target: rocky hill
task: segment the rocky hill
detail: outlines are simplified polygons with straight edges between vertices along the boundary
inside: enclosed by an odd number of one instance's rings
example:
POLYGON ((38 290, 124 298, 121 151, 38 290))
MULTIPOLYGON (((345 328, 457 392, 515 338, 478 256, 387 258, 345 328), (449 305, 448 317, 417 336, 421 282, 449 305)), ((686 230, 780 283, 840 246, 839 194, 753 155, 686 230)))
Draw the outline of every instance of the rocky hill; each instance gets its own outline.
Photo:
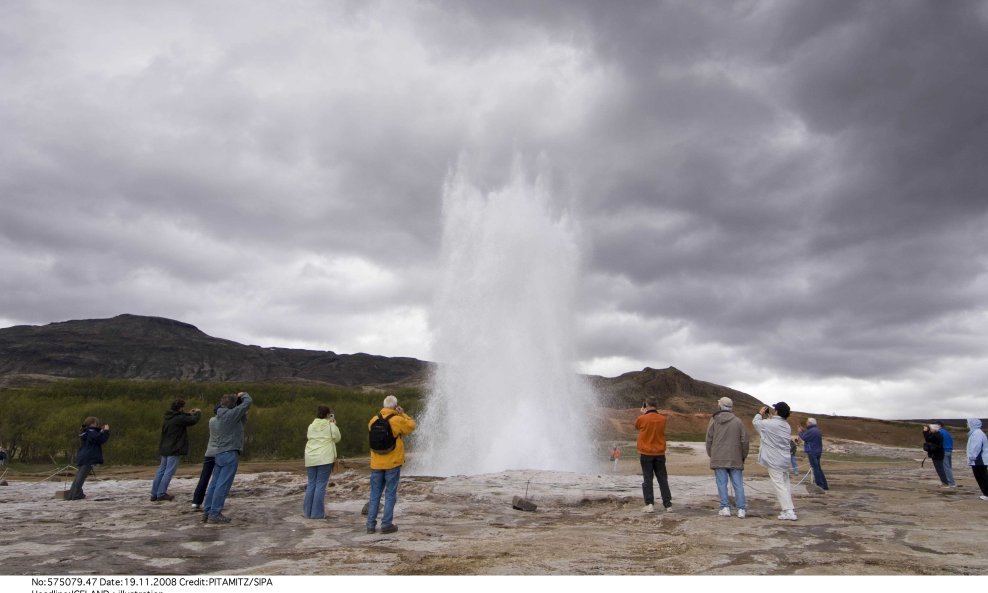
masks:
POLYGON ((425 381, 430 364, 413 358, 400 357, 392 358, 367 354, 341 354, 325 351, 249 346, 209 336, 190 324, 163 318, 124 314, 110 319, 76 320, 37 326, 17 326, 0 329, 0 386, 53 377, 66 378, 109 378, 207 381, 254 381, 305 380, 345 386, 368 385, 418 384, 425 381))
POLYGON ((641 371, 629 372, 614 378, 590 377, 591 384, 600 395, 605 406, 612 408, 640 408, 644 399, 652 399, 660 409, 681 413, 710 412, 717 410, 716 401, 725 396, 733 400, 736 412, 740 415, 752 415, 764 404, 748 394, 712 383, 696 380, 674 367, 659 370, 647 367, 641 371))

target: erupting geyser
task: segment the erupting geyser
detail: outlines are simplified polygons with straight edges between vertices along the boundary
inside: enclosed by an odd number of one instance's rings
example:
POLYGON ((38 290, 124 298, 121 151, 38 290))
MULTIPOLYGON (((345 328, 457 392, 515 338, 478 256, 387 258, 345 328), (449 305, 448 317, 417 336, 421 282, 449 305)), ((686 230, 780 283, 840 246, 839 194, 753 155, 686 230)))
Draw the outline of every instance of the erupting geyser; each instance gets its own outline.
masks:
POLYGON ((417 474, 448 475, 489 473, 512 469, 546 469, 568 471, 591 471, 593 467, 594 424, 591 390, 575 371, 573 349, 574 303, 580 253, 569 217, 552 215, 549 193, 540 179, 530 184, 517 166, 509 186, 485 195, 467 181, 461 171, 451 176, 444 189, 442 267, 432 319, 435 336, 433 359, 439 363, 416 435, 410 470, 417 474))

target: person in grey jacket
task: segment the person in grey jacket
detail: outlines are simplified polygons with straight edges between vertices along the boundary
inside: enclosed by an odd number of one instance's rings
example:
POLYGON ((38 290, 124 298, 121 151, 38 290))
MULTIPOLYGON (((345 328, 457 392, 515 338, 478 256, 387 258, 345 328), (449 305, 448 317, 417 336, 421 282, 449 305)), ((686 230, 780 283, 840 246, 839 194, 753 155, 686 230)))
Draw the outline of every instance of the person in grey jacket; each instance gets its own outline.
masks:
POLYGON ((790 414, 790 407, 784 402, 780 402, 771 407, 763 406, 753 419, 753 426, 760 436, 759 457, 759 464, 766 467, 782 511, 777 519, 796 521, 797 517, 792 500, 790 485, 790 448, 791 428, 787 420, 790 414), (776 414, 772 415, 773 408, 776 414))
POLYGON ((205 456, 214 458, 215 462, 213 473, 203 504, 202 522, 229 523, 230 519, 222 514, 225 502, 237 471, 240 456, 244 442, 244 431, 247 411, 253 402, 250 395, 244 391, 237 394, 223 394, 215 416, 209 420, 209 439, 205 456))
POLYGON ((713 414, 709 423, 706 436, 706 450, 710 460, 710 468, 714 470, 720 505, 719 516, 731 516, 728 492, 728 479, 733 486, 738 518, 746 517, 746 501, 743 483, 743 472, 744 462, 749 452, 749 441, 747 432, 742 422, 733 413, 733 401, 729 398, 723 397, 718 400, 719 411, 713 414))

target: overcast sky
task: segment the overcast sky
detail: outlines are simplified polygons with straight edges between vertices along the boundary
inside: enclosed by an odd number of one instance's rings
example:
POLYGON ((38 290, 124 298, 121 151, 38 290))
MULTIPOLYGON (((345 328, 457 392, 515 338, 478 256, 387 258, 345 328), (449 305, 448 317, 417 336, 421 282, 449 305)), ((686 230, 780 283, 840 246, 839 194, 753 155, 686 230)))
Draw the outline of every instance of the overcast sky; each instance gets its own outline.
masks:
POLYGON ((490 192, 508 183, 513 159, 549 167, 554 194, 578 227, 583 251, 577 326, 578 371, 606 375, 673 365, 697 379, 738 388, 770 403, 784 399, 797 410, 888 418, 986 417, 988 406, 988 3, 970 1, 638 2, 566 1, 334 2, 73 1, 0 3, 0 327, 137 313, 190 322, 211 335, 250 344, 431 358, 430 308, 438 275, 444 182, 460 158, 468 159, 476 186, 490 192))

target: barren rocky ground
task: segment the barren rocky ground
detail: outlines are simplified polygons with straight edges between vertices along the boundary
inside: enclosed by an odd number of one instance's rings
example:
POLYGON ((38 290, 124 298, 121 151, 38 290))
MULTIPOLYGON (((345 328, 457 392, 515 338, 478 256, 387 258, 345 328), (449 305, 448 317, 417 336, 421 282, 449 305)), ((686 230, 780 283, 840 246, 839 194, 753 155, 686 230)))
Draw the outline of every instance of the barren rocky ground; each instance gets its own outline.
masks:
POLYGON ((619 467, 602 466, 600 474, 518 471, 467 477, 403 476, 396 515, 399 533, 366 535, 360 512, 368 494, 366 460, 350 461, 333 475, 327 495, 327 520, 307 520, 300 515, 305 481, 300 462, 242 464, 225 512, 234 521, 227 525, 202 524, 189 505, 198 465, 186 463, 172 484, 173 502, 151 503, 147 498, 152 468, 104 468, 86 485, 87 501, 56 500, 72 478, 8 473, 0 492, 0 572, 9 575, 64 574, 259 574, 268 575, 387 574, 575 575, 694 574, 735 575, 801 574, 888 575, 897 574, 988 575, 988 502, 982 501, 967 467, 957 467, 958 489, 941 490, 931 466, 920 467, 921 451, 833 440, 823 461, 832 487, 828 494, 810 494, 801 483, 794 488, 799 522, 781 522, 765 470, 750 460, 746 472, 749 517, 718 517, 716 491, 702 443, 673 443, 668 455, 674 503, 672 513, 643 514, 637 459, 625 457, 619 467), (525 493, 539 508, 534 512, 513 511, 510 499, 525 493))

